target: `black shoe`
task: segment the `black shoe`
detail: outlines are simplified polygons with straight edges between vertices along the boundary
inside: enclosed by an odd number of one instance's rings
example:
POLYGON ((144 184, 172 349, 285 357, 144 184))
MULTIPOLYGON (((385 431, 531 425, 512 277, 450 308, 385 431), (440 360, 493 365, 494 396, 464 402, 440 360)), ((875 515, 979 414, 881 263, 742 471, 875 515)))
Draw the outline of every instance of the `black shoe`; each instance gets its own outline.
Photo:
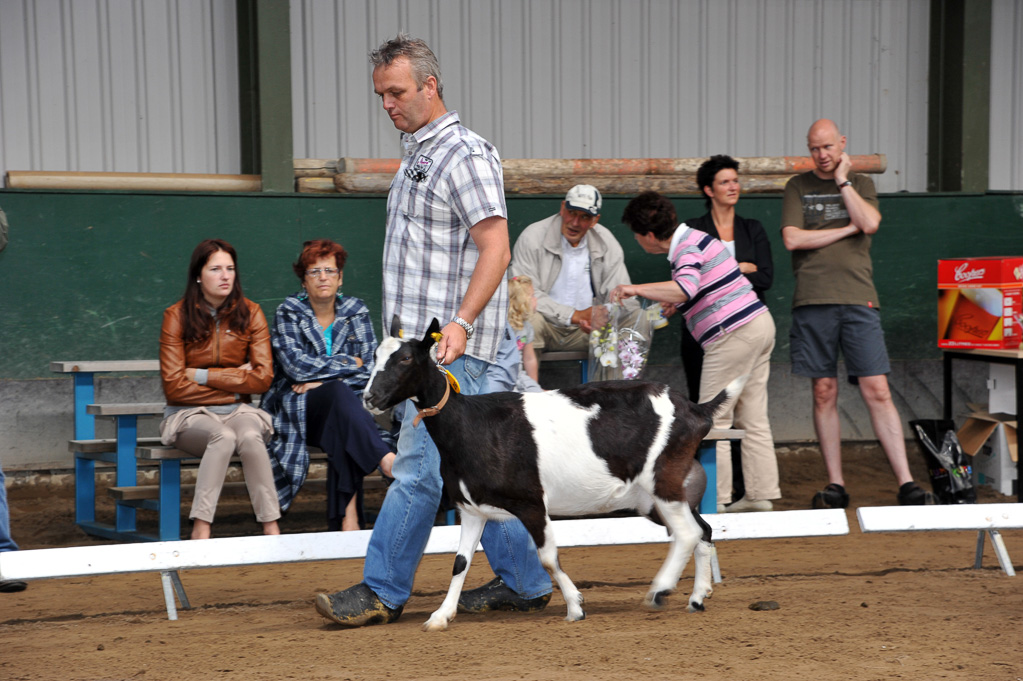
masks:
POLYGON ((822 490, 816 493, 813 498, 811 504, 813 509, 836 508, 844 509, 848 507, 850 498, 844 487, 834 483, 830 483, 822 490))
POLYGON ((11 593, 23 591, 27 589, 27 583, 23 581, 9 580, 0 581, 0 593, 11 593))
POLYGON ((524 598, 509 588, 499 576, 490 582, 480 587, 461 593, 456 610, 461 613, 480 613, 490 611, 498 611, 537 612, 543 610, 551 599, 550 593, 530 599, 524 598))
POLYGON ((393 622, 399 618, 404 606, 393 609, 386 606, 366 584, 361 583, 342 591, 332 594, 317 594, 315 606, 318 613, 324 617, 340 625, 353 628, 393 622))
POLYGON ((938 503, 937 497, 932 493, 921 488, 914 482, 909 482, 902 485, 899 490, 897 497, 899 505, 934 505, 938 503))

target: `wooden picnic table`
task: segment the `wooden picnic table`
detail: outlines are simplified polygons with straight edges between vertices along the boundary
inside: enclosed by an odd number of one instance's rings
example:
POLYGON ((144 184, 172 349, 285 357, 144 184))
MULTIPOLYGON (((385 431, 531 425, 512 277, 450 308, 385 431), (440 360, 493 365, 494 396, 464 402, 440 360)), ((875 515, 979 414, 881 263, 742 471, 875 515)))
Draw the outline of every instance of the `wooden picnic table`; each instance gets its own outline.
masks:
POLYGON ((51 361, 50 370, 56 373, 71 374, 73 382, 74 420, 74 437, 68 444, 75 457, 75 523, 89 534, 113 539, 133 541, 152 538, 139 535, 136 531, 135 508, 131 505, 115 502, 115 524, 97 522, 95 514, 96 503, 95 464, 100 461, 114 464, 116 485, 121 486, 135 485, 137 472, 135 449, 139 444, 137 421, 138 416, 160 416, 163 412, 163 405, 154 403, 138 404, 96 404, 95 399, 95 378, 100 373, 159 372, 159 360, 118 360, 112 361, 51 361), (113 440, 95 439, 95 419, 99 415, 113 417, 116 422, 116 436, 113 440))

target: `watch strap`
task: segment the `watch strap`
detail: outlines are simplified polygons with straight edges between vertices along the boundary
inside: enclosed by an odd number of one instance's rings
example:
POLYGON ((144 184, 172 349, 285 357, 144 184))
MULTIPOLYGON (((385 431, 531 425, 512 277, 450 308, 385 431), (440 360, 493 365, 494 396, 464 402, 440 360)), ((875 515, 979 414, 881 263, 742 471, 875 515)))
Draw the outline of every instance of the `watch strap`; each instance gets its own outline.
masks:
POLYGON ((471 338, 474 332, 474 328, 472 324, 458 316, 455 316, 451 321, 457 324, 462 327, 465 331, 467 340, 471 338))

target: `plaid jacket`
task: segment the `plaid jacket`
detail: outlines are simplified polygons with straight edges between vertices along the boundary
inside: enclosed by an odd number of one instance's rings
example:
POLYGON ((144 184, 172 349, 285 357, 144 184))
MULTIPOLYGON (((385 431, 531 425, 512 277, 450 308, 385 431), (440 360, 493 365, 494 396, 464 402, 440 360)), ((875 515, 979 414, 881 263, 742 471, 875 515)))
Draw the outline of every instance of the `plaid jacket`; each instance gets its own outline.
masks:
POLYGON ((271 341, 274 358, 274 381, 261 402, 261 408, 271 414, 275 432, 268 448, 281 509, 286 510, 304 482, 308 471, 309 457, 306 445, 306 395, 292 392, 292 384, 338 379, 343 381, 360 396, 371 374, 377 343, 366 305, 358 298, 338 296, 335 305, 336 319, 332 328, 333 354, 328 357, 322 331, 304 291, 288 297, 277 309, 271 331, 271 341), (363 367, 356 367, 354 357, 362 358, 363 367))

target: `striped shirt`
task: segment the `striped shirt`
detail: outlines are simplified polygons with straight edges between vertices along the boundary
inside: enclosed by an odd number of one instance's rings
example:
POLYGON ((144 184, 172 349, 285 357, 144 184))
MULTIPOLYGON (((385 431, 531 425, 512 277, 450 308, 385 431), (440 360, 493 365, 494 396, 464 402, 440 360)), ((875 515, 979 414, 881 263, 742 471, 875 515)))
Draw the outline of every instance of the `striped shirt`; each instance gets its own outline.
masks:
POLYGON ((740 272, 737 262, 720 241, 701 231, 693 229, 683 223, 676 230, 671 241, 668 258, 672 268, 672 277, 689 299, 677 307, 685 317, 687 326, 695 339, 705 348, 725 333, 740 327, 767 311, 767 307, 759 301, 746 277, 740 272))
MULTIPOLYGON (((468 231, 485 218, 507 216, 503 187, 503 174, 499 154, 494 146, 460 124, 457 112, 451 111, 412 134, 402 134, 403 159, 389 189, 383 264, 383 329, 389 329, 394 315, 398 315, 406 338, 421 338, 434 317, 443 326, 456 316, 479 257, 479 252, 468 231)), ((506 281, 502 278, 501 284, 474 322, 474 336, 467 342, 466 354, 493 364, 506 322, 508 303, 506 281)))

